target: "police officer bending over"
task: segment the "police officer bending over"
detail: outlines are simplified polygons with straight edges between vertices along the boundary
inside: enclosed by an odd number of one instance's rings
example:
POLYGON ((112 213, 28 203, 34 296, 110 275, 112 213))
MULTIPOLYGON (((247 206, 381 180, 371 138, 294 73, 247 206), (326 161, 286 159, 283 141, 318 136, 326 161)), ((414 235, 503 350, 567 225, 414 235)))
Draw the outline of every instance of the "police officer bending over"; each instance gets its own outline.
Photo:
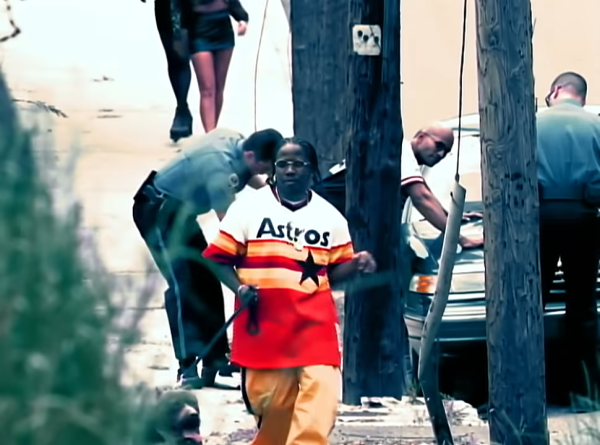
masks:
POLYGON ((230 369, 228 361, 229 347, 226 334, 222 336, 203 362, 201 381, 195 368, 189 369, 203 349, 225 322, 224 301, 221 284, 207 266, 201 255, 208 243, 197 221, 197 216, 213 210, 221 220, 237 194, 249 183, 257 189, 264 183, 258 175, 271 173, 275 148, 282 139, 282 134, 272 129, 258 131, 246 138, 237 132, 224 129, 217 129, 186 142, 187 146, 177 157, 157 172, 153 170, 134 196, 133 219, 157 266, 169 285, 165 295, 165 304, 175 355, 179 362, 177 379, 187 386, 196 387, 203 381, 205 385, 214 386, 215 377, 220 370, 230 369))
MULTIPOLYGON (((587 88, 586 80, 577 73, 567 72, 558 76, 552 84, 546 103, 550 108, 537 116, 537 139, 538 175, 540 194, 540 249, 543 302, 548 303, 559 257, 562 264, 566 294, 566 336, 562 340, 565 348, 558 348, 568 355, 560 360, 563 375, 558 381, 569 386, 566 391, 588 397, 588 383, 592 391, 597 391, 599 380, 596 352, 598 325, 596 303, 596 291, 600 252, 600 221, 597 216, 600 205, 600 117, 584 110, 587 88)), ((565 392, 563 402, 569 402, 565 392)))

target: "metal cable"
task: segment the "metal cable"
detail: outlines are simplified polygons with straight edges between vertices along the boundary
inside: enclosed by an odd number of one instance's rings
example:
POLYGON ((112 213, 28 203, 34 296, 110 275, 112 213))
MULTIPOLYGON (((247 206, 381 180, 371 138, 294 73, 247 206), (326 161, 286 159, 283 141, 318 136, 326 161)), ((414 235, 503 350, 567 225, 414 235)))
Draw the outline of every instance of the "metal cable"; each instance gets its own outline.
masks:
POLYGON ((461 138, 462 130, 463 91, 463 84, 464 70, 466 46, 466 34, 467 22, 468 0, 464 0, 463 7, 463 13, 461 55, 459 73, 459 94, 458 117, 458 140, 456 162, 456 169, 455 180, 459 183, 460 176, 459 172, 460 162, 461 138))
POLYGON ((16 37, 21 33, 21 29, 17 25, 15 21, 13 16, 12 7, 9 0, 5 0, 6 10, 6 14, 8 18, 9 23, 12 28, 11 33, 4 36, 0 37, 0 44, 16 37))
POLYGON ((253 93, 254 109, 254 117, 253 115, 254 123, 254 131, 257 132, 257 88, 258 70, 260 55, 262 44, 265 26, 266 19, 268 10, 269 0, 266 0, 263 13, 263 17, 261 26, 259 39, 255 62, 254 77, 254 89, 253 93))

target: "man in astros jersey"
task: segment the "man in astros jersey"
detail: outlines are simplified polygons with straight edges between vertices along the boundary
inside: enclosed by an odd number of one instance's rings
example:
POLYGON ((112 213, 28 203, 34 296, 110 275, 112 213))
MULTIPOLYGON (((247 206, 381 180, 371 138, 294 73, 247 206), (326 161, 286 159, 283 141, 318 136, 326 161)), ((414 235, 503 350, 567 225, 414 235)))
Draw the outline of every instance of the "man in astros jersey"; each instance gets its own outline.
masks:
POLYGON ((231 361, 242 367, 242 394, 248 410, 256 417, 259 429, 252 443, 256 445, 325 444, 335 422, 339 397, 341 360, 337 314, 330 287, 360 273, 373 273, 377 265, 369 252, 354 252, 346 219, 330 204, 310 189, 311 181, 319 179, 316 151, 310 143, 296 138, 284 139, 277 149, 273 181, 249 197, 234 202, 221 222, 220 233, 204 252, 204 256, 214 262, 216 274, 237 296, 236 305, 254 295, 258 295, 257 305, 245 311, 235 320, 231 361))

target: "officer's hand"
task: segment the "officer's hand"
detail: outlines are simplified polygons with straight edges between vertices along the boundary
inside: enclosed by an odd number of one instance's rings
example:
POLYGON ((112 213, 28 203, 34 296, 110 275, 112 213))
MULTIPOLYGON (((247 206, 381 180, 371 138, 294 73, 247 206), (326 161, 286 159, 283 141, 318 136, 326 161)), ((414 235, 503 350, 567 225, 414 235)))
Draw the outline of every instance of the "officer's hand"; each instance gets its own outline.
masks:
POLYGON ((246 34, 247 28, 247 23, 242 21, 238 22, 238 28, 237 32, 238 36, 243 36, 246 34))
POLYGON ((253 285, 247 285, 243 284, 238 288, 237 295, 239 299, 240 299, 242 303, 246 304, 250 304, 255 303, 258 299, 258 287, 253 285))
POLYGON ((355 254, 353 260, 357 272, 366 273, 373 273, 376 269, 376 263, 373 257, 368 251, 362 251, 355 254))

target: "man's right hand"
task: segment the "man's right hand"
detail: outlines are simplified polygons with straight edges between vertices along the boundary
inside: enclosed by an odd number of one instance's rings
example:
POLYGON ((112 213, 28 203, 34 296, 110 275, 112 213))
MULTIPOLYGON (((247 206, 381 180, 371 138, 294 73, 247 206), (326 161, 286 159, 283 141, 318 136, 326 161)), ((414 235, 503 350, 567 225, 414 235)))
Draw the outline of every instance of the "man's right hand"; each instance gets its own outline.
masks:
POLYGON ((479 238, 470 238, 462 237, 462 235, 459 239, 459 243, 461 247, 465 250, 479 248, 483 247, 484 242, 483 237, 479 238))
POLYGON ((237 295, 240 299, 242 303, 253 303, 257 301, 258 297, 258 287, 253 285, 247 285, 243 284, 239 286, 237 291, 237 295))

